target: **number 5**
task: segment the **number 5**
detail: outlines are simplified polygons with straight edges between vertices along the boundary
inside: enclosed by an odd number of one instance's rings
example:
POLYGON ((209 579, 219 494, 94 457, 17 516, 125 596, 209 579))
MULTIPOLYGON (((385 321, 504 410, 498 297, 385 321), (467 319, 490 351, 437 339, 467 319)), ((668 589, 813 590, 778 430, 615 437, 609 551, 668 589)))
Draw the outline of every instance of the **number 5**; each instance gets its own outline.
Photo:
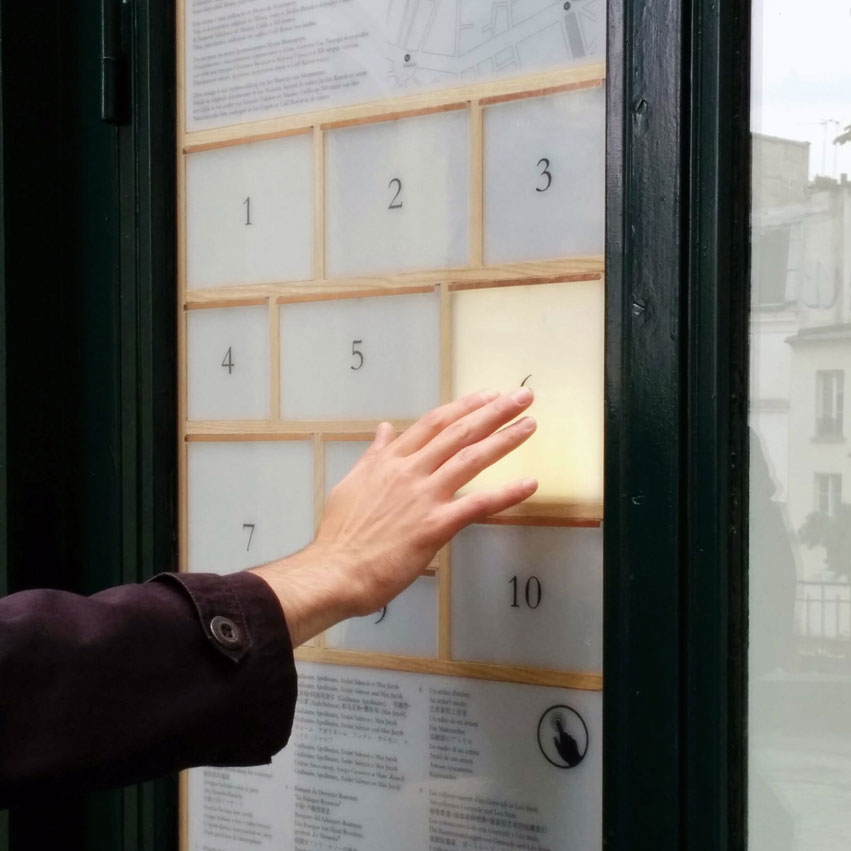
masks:
POLYGON ((349 369, 356 371, 363 367, 364 361, 363 353, 356 347, 363 344, 363 340, 354 340, 352 343, 352 356, 359 359, 357 365, 351 365, 349 369))

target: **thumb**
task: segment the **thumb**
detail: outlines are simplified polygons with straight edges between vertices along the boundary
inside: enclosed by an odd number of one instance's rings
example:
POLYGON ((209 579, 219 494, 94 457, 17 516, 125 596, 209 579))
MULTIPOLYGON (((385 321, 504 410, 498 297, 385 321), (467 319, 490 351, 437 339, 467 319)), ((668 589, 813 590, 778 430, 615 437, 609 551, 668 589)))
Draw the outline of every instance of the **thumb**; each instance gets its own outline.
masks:
POLYGON ((396 436, 395 430, 391 424, 387 422, 382 422, 377 426, 376 434, 370 449, 372 451, 378 451, 384 448, 392 442, 396 436))

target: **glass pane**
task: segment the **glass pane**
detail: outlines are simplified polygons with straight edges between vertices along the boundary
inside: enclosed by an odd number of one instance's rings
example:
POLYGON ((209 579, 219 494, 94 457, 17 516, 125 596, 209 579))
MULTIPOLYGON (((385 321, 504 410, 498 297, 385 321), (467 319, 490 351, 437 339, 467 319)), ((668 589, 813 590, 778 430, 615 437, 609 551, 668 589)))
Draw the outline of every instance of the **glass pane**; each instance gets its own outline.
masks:
POLYGON ((851 825, 851 508, 848 501, 851 459, 844 419, 845 386, 851 363, 851 145, 851 11, 847 0, 801 3, 790 0, 757 0, 754 5, 752 286, 750 390, 750 555, 749 848, 767 851, 810 849, 828 851, 848 848, 851 825))
MULTIPOLYGON (((452 848, 510 851, 592 851, 602 848, 602 559, 604 415, 605 0, 182 0, 177 5, 182 45, 178 84, 180 363, 181 552, 183 569, 225 573, 286 555, 308 544, 329 505, 329 493, 359 459, 384 419, 401 432, 425 411, 474 390, 532 388, 539 429, 517 454, 475 479, 473 492, 532 475, 541 482, 536 497, 467 529, 438 553, 409 587, 379 610, 338 624, 296 650, 299 687, 292 738, 269 766, 192 768, 182 801, 187 849, 217 851, 445 851, 452 848)), ((833 377, 824 378, 824 420, 836 422, 841 388, 833 377)), ((821 498, 834 505, 839 490, 827 477, 821 498)))

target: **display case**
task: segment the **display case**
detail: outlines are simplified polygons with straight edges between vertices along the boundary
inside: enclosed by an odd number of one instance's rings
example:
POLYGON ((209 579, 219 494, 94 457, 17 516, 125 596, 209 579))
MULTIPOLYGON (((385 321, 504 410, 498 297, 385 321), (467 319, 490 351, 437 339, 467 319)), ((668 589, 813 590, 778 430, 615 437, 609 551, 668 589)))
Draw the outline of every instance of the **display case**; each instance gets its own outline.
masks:
POLYGON ((541 486, 532 500, 459 533, 419 579, 381 611, 337 625, 296 651, 300 695, 291 743, 267 767, 193 769, 183 780, 184 849, 272 848, 293 851, 441 851, 449 848, 588 849, 602 848, 604 217, 605 195, 605 4, 600 0, 524 3, 339 2, 306 4, 179 2, 179 105, 180 560, 184 570, 226 573, 292 552, 310 542, 327 494, 353 465, 383 419, 402 430, 432 407, 475 389, 531 386, 539 429, 526 445, 471 482, 471 490, 525 476, 537 476, 541 486))

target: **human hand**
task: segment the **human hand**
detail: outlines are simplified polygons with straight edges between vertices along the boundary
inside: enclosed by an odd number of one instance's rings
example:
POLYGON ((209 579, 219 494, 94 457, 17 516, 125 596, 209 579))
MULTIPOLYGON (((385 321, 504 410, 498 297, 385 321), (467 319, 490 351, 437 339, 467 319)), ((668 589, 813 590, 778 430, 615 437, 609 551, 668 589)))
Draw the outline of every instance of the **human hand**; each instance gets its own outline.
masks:
POLYGON ((511 394, 475 393, 431 411, 397 437, 389 423, 381 423, 372 444, 352 470, 330 493, 315 541, 297 555, 253 569, 278 593, 295 645, 347 617, 367 614, 381 608, 419 576, 438 550, 462 528, 523 501, 536 491, 537 482, 529 478, 494 490, 455 497, 456 492, 487 467, 524 442, 535 431, 535 421, 529 416, 507 425, 532 404, 532 392, 523 387, 511 394))

